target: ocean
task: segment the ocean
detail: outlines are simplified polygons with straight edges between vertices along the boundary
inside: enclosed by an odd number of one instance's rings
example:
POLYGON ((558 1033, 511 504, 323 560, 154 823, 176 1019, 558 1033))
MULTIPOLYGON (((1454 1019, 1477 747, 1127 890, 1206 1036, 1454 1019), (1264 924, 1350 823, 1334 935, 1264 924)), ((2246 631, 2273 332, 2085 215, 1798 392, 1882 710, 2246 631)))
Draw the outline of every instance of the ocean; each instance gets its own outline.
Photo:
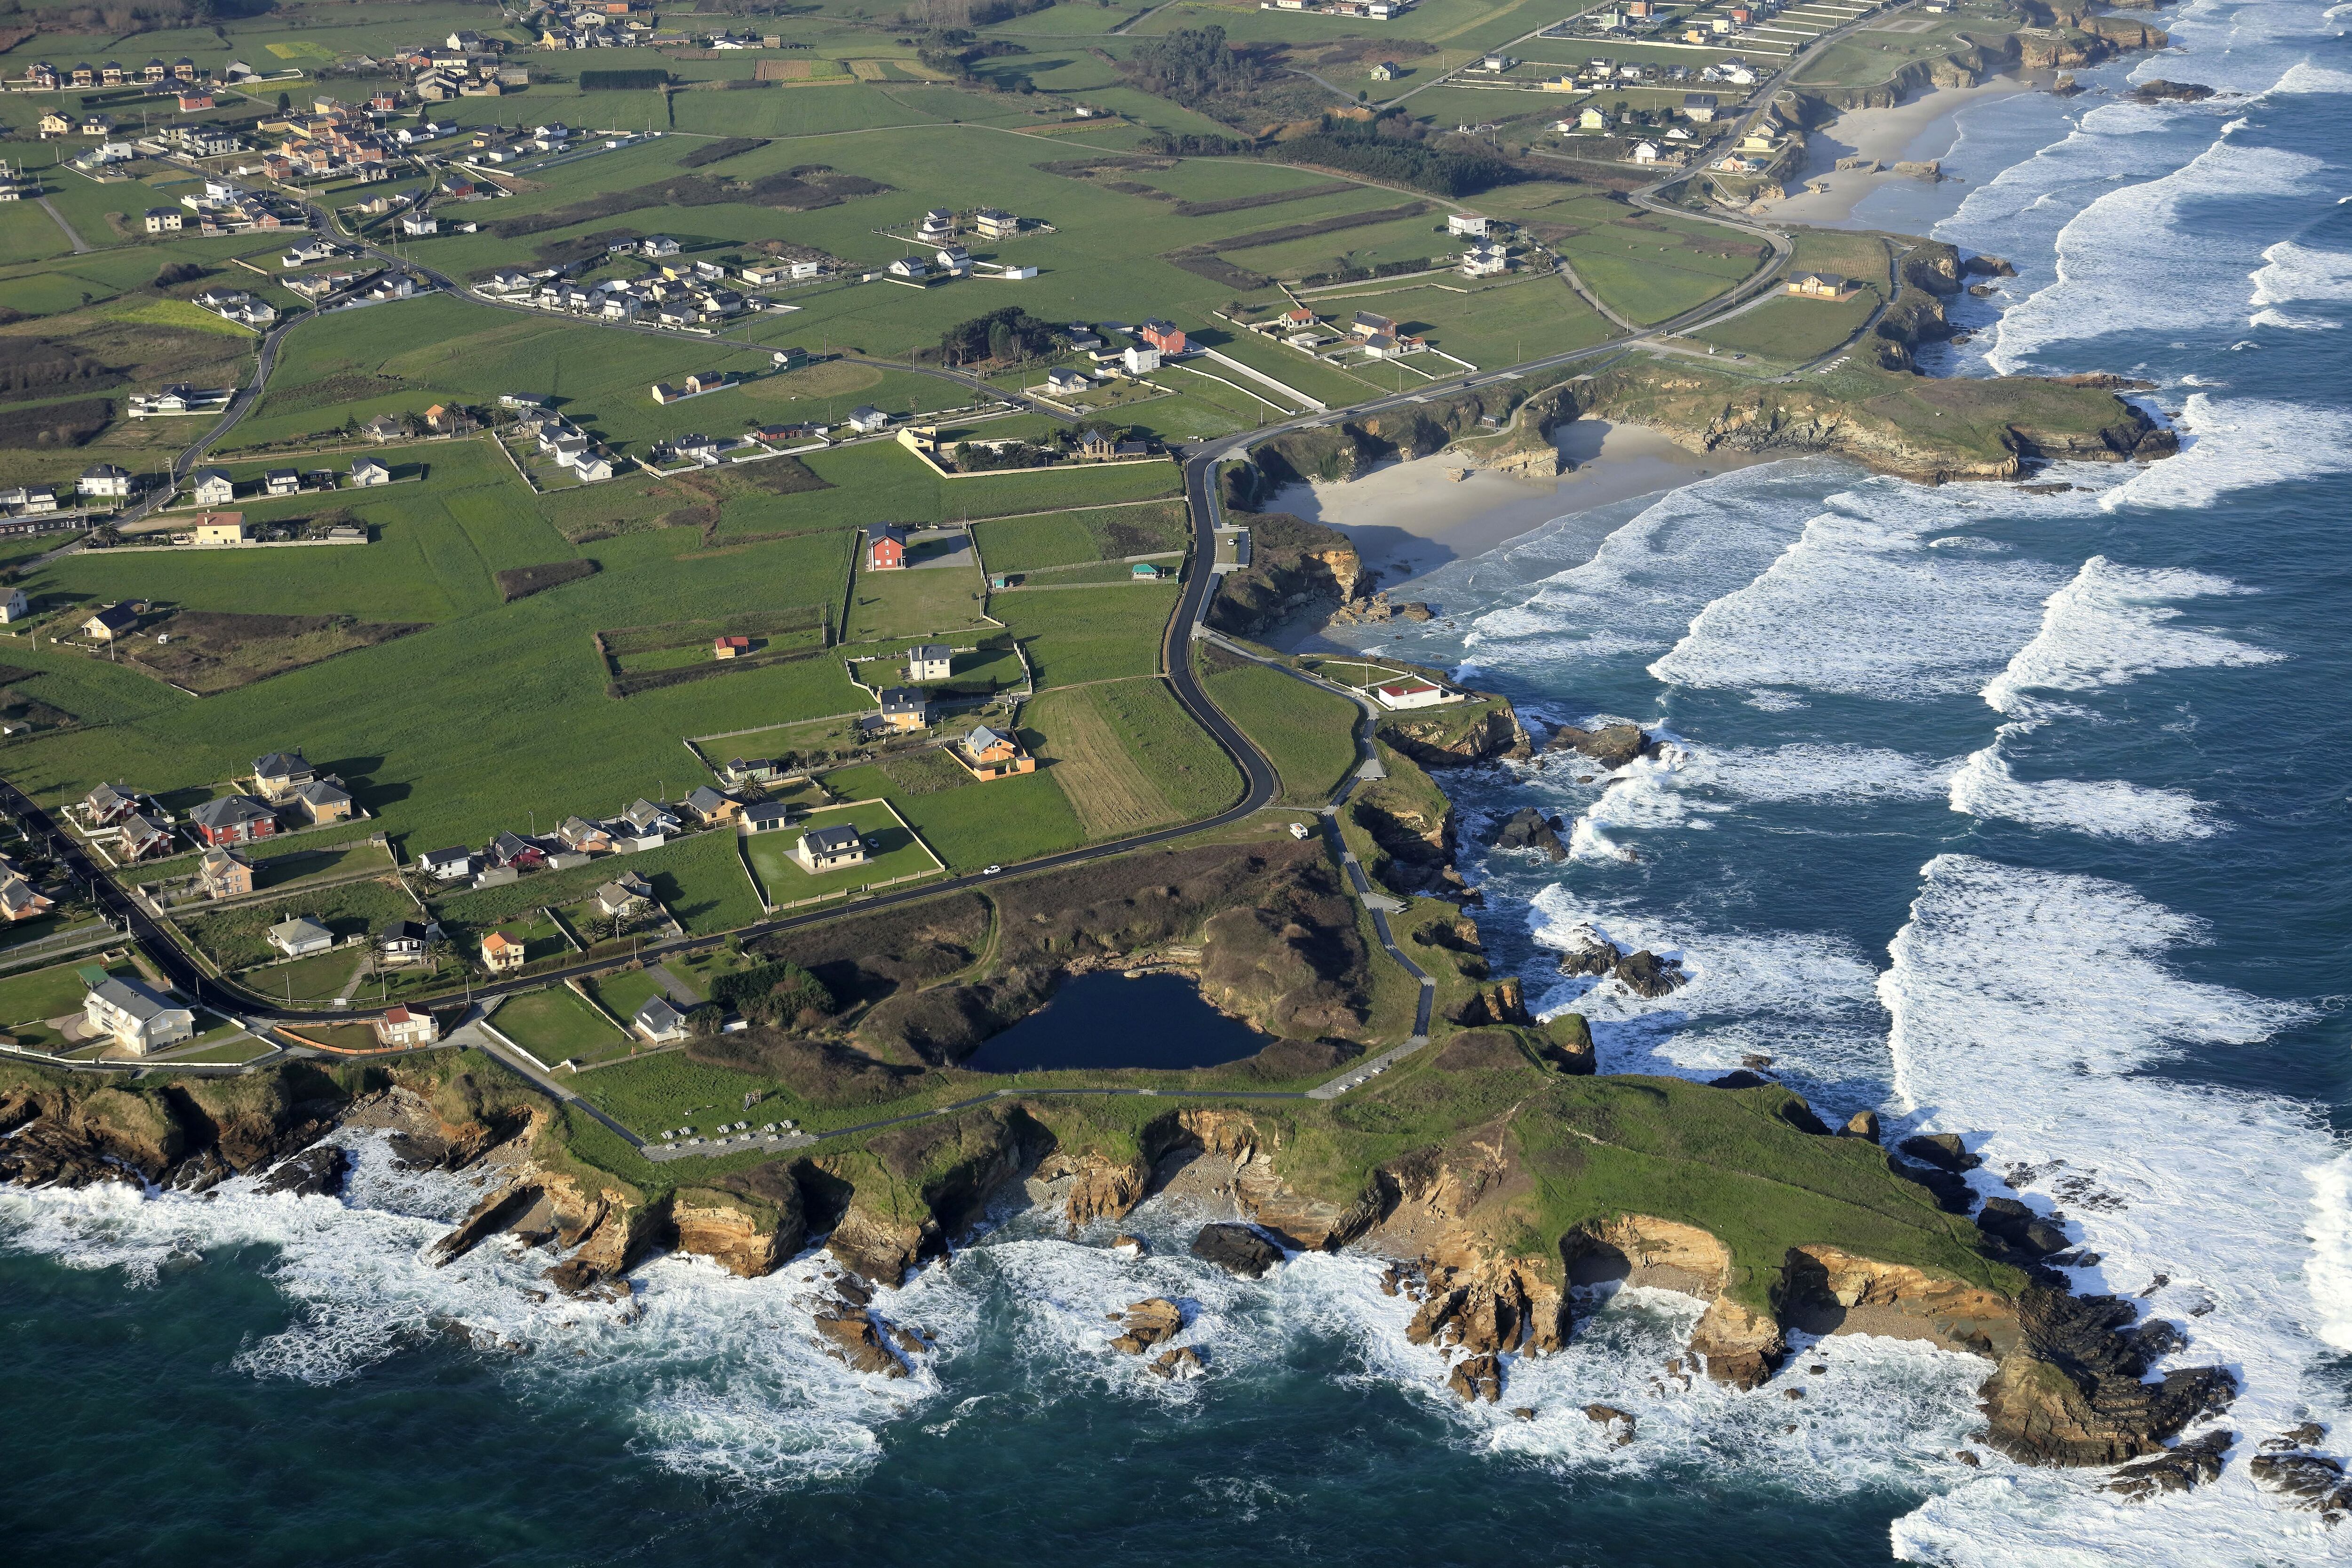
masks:
POLYGON ((1911 485, 1819 458, 1769 464, 1551 525, 1415 584, 1444 615, 1381 643, 1499 689, 1544 722, 1639 720, 1671 742, 1657 758, 1587 784, 1570 766, 1499 767, 1451 777, 1490 949, 1543 1010, 1588 1010, 1605 1069, 1712 1075, 1759 1052, 1827 1113, 1874 1108, 1904 1130, 1956 1131, 2099 1258, 2077 1284, 2137 1298, 2187 1332, 2179 1361, 2236 1369, 2239 1447, 2218 1483, 2149 1505, 2121 1502, 2088 1474, 1958 1464, 1984 1363, 1903 1343, 1825 1341, 1801 1404, 1661 1379, 1698 1308, 1670 1294, 1627 1290, 1582 1318, 1568 1352, 1516 1369, 1509 1411, 1459 1406, 1365 1259, 1308 1256, 1246 1283, 1185 1257, 1183 1217, 1150 1204, 1124 1225, 1160 1245, 1139 1264, 1016 1213, 889 1304, 940 1343, 914 1378, 872 1384, 814 1350, 811 1259, 757 1281, 673 1258, 646 1268, 637 1312, 529 1298, 538 1263, 489 1247, 436 1271, 419 1252, 477 1194, 462 1177, 400 1172, 373 1136, 349 1131, 358 1169, 345 1200, 261 1198, 237 1182, 202 1200, 105 1193, 0 1194, 1 1473, 12 1556, 26 1564, 247 1563, 1222 1563, 1738 1564, 2284 1564, 2352 1557, 2352 1532, 2280 1508, 2245 1479, 2253 1443, 2308 1417, 2335 1426, 2352 1405, 2352 1072, 2343 1005, 2352 861, 2352 650, 2336 617, 2352 596, 2352 384, 2341 333, 2352 316, 2352 7, 2200 0, 2160 14, 2178 47, 2080 74, 2110 95, 1983 100, 1962 113, 1954 185, 1890 188, 1856 215, 2008 258, 2019 275, 1958 310, 1979 334, 1936 363, 1944 374, 2120 372, 2152 381, 2187 449, 2157 466, 2059 465, 2038 479, 2074 489, 1911 485), (1211 1375, 1171 1385, 1103 1348, 1104 1313, 1150 1292, 1195 1300, 1211 1375), (1683 957, 1691 984, 1655 1002, 1559 977, 1551 952, 1577 923, 1683 957), (1475 848, 1508 812, 1534 803, 1572 824, 1569 862, 1475 848), (2156 75, 2224 89, 2210 101, 2137 105, 2112 93, 2156 75), (1620 1448, 1581 1410, 1597 1400, 1637 1414, 1637 1440, 1620 1448))

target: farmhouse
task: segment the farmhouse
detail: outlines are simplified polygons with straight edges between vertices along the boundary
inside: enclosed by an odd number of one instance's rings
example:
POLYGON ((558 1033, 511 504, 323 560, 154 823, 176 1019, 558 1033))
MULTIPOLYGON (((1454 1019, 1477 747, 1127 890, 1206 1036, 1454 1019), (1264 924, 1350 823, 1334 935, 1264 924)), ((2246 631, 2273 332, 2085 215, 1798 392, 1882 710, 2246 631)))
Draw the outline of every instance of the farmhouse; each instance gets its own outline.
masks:
POLYGON ((999 240, 1013 237, 1019 233, 1020 220, 1014 215, 994 207, 981 207, 974 216, 974 227, 982 237, 991 240, 999 240))
POLYGON ((437 1024, 429 1013, 395 1005, 375 1020, 373 1026, 378 1041, 386 1047, 412 1047, 432 1045, 438 1037, 437 1024))
POLYGON ((80 629, 84 635, 96 641, 110 643, 135 626, 139 614, 130 602, 120 602, 102 609, 83 622, 80 629))
POLYGON ((952 658, 951 650, 948 645, 926 644, 910 648, 907 667, 908 679, 914 681, 945 680, 950 677, 952 658))
POLYGON ((907 537, 904 530, 890 524, 873 524, 866 531, 867 569, 875 571, 902 569, 907 565, 906 555, 907 537))
POLYGON ((201 859, 198 869, 199 882, 208 896, 215 900, 251 894, 256 884, 251 865, 231 848, 208 849, 201 859))
POLYGON ((861 434, 874 434, 885 429, 888 426, 890 416, 883 410, 869 405, 860 406, 851 412, 846 422, 852 429, 861 434))
POLYGON ((863 838, 855 826, 840 825, 814 829, 802 835, 793 850, 793 858, 812 874, 866 863, 867 856, 863 838))
POLYGON ((353 462, 350 470, 351 484, 355 488, 369 488, 388 484, 391 479, 391 471, 385 464, 371 457, 362 457, 353 462))
POLYGON ((334 947, 334 937, 328 927, 310 917, 295 917, 268 928, 268 941, 289 957, 299 957, 334 947))
POLYGON ((202 803, 191 810, 187 816, 192 829, 204 845, 214 847, 242 844, 275 835, 278 819, 265 805, 247 795, 232 795, 202 803))
POLYGON ((1184 332, 1171 322, 1157 319, 1149 319, 1139 326, 1137 334, 1147 344, 1167 356, 1181 355, 1186 352, 1187 341, 1184 332))
POLYGON ((85 1034, 111 1037, 117 1043, 141 1054, 149 1054, 194 1037, 194 1010, 177 1005, 139 980, 109 975, 94 964, 79 972, 90 988, 85 999, 83 1023, 85 1034))
POLYGON ((722 635, 714 638, 713 658, 719 660, 730 660, 748 654, 751 650, 751 639, 746 636, 722 635))
POLYGON ((492 931, 482 939, 479 949, 481 962, 489 973, 494 975, 514 972, 521 968, 526 961, 524 944, 498 931, 492 931))
POLYGON ((985 781, 1034 772, 1035 763, 1013 733, 983 725, 977 727, 949 750, 951 755, 977 778, 985 781))
POLYGON ((725 781, 731 784, 771 782, 780 776, 782 771, 772 759, 744 759, 739 757, 729 762, 721 771, 725 781))
POLYGON ((887 265, 887 271, 892 279, 909 281, 919 281, 927 277, 929 265, 919 257, 908 256, 893 260, 887 265))

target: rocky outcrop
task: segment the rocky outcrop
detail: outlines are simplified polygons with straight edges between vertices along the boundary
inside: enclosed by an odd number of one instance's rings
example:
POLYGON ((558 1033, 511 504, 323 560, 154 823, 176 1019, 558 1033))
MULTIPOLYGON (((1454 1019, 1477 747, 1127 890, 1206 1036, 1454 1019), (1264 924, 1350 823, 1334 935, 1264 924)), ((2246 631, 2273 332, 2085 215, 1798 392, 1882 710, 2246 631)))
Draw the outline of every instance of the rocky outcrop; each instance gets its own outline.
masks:
POLYGON ((1559 1071, 1575 1076, 1589 1076, 1597 1072, 1597 1054, 1589 1022, 1581 1014, 1570 1012, 1556 1015, 1543 1025, 1544 1041, 1539 1054, 1559 1071))
POLYGON ((341 1192, 350 1165, 349 1152, 340 1146, 321 1144, 289 1158, 264 1177, 259 1189, 263 1194, 299 1196, 334 1196, 341 1192))
POLYGON ((2277 1498, 2285 1506, 2319 1512, 2325 1521, 2333 1526, 2352 1512, 2352 1483, 2347 1483, 2344 1464, 2333 1457, 2308 1451, 2325 1436, 2324 1427, 2308 1421, 2289 1431, 2263 1441, 2262 1449, 2248 1464, 2248 1475, 2257 1487, 2277 1498))
POLYGON ((1634 1440, 1637 1431, 1637 1419, 1632 1413, 1603 1404, 1595 1403, 1584 1406, 1584 1413, 1589 1420, 1604 1427, 1610 1434, 1613 1447, 1626 1447, 1634 1440))
POLYGON ((789 1211, 782 1214, 765 1205, 755 1205, 734 1194, 706 1188, 683 1188, 672 1195, 667 1208, 673 1245, 678 1251, 708 1257, 739 1278, 759 1278, 771 1273, 799 1249, 806 1235, 796 1191, 788 1182, 783 1190, 793 1194, 789 1211))
POLYGON ((1569 852, 1559 836, 1564 825, 1557 816, 1548 816, 1536 807, 1522 807, 1505 821, 1493 841, 1494 848, 1510 850, 1538 850, 1553 862, 1564 861, 1569 852))
POLYGON ((1769 1315, 1754 1311, 1725 1297, 1717 1297, 1695 1327, 1688 1345, 1690 1354, 1700 1359, 1710 1379, 1740 1390, 1751 1390, 1769 1379, 1788 1352, 1780 1324, 1769 1315))
POLYGON ((2158 78, 2147 79, 2135 87, 2132 96, 2143 102, 2166 101, 2198 101, 2213 97, 2214 89, 2203 84, 2175 82, 2158 78))
POLYGON ((1926 1341, 1945 1349, 1997 1358, 2019 1342, 2013 1303, 1999 1292, 1902 1266, 1886 1264, 1824 1246, 1806 1246, 1789 1253, 1775 1305, 1783 1327, 1811 1334, 1864 1333, 1881 1337, 1926 1341))
POLYGON ((1686 982, 1687 978, 1682 972, 1680 957, 1662 957, 1648 950, 1642 950, 1622 956, 1613 967, 1614 977, 1634 994, 1649 999, 1663 998, 1686 982))
POLYGON ((2147 1459, 2124 1467, 2107 1482, 2105 1489, 2135 1501, 2144 1501, 2162 1494, 2184 1491, 2218 1479, 2236 1435, 2216 1429, 2147 1459))
POLYGON ((1381 741, 1424 768, 1453 768, 1532 755, 1532 744, 1510 703, 1502 698, 1480 694, 1481 706, 1472 710, 1440 708, 1384 716, 1376 731, 1381 741))
POLYGON ((1489 1404, 1498 1403, 1502 1389, 1502 1373, 1497 1358, 1490 1353, 1467 1356, 1453 1364, 1447 1381, 1447 1387, 1466 1404, 1482 1400, 1489 1404))
POLYGON ((1581 923, 1571 930, 1560 952, 1558 963, 1559 973, 1564 975, 1605 977, 1612 973, 1622 954, 1621 950, 1596 928, 1588 923, 1581 923))
POLYGON ((929 1252, 938 1231, 919 1221, 877 1214, 855 1198, 826 1241, 825 1247, 845 1268, 861 1278, 896 1288, 929 1252))
POLYGON ((1289 514, 1234 511, 1226 521, 1251 531, 1251 559, 1248 567, 1221 575, 1205 617, 1210 626, 1234 636, 1255 636, 1315 602, 1349 605, 1370 588, 1360 554, 1343 533, 1289 514))
POLYGON ((896 1379, 908 1376, 908 1369, 894 1352, 873 1319, 863 1310, 845 1305, 819 1314, 814 1321, 824 1351, 857 1372, 896 1379))
POLYGON ((1881 1141, 1881 1129, 1879 1118, 1874 1111, 1864 1110, 1853 1114, 1841 1130, 1840 1135, 1861 1138, 1874 1143, 1881 1141))
POLYGON ((1260 1278, 1281 1262, 1282 1251, 1247 1225, 1216 1223, 1202 1226, 1189 1248, 1193 1256, 1238 1276, 1254 1279, 1260 1278))
POLYGON ((1204 1375, 1207 1369, 1205 1360, 1197 1349, 1187 1346, 1167 1350, 1148 1363, 1149 1370, 1164 1380, 1187 1381, 1204 1375))
POLYGON ((1144 1160, 1115 1161, 1091 1150, 1074 1156, 1058 1149, 1039 1163, 1034 1179, 1049 1184, 1068 1184, 1060 1191, 1065 1221, 1074 1232, 1098 1218, 1124 1216, 1146 1195, 1150 1172, 1144 1160))
POLYGON ((1546 754, 1568 750, 1592 762, 1602 771, 1614 771, 1659 751, 1661 743, 1633 724, 1613 724, 1591 731, 1565 724, 1555 731, 1545 746, 1546 754))
POLYGON ((1529 1026, 1535 1022, 1526 1008, 1519 979, 1507 977, 1473 989, 1467 999, 1454 1008, 1453 1022, 1473 1028, 1497 1025, 1529 1026))
POLYGON ((1418 1278, 1408 1282, 1408 1292, 1418 1292, 1419 1306, 1406 1331, 1411 1342, 1461 1349, 1476 1356, 1512 1352, 1540 1355, 1559 1351, 1567 1343, 1571 1322, 1565 1290, 1526 1259, 1480 1258, 1457 1267, 1429 1263, 1418 1278))
POLYGON ((1419 623, 1433 620, 1435 612, 1427 603, 1417 601, 1392 601, 1389 594, 1382 590, 1369 597, 1342 604, 1330 616, 1332 624, 1385 624, 1393 620, 1419 623))
POLYGON ((1123 1314, 1114 1314, 1123 1331, 1108 1342, 1112 1348, 1130 1355, 1141 1355, 1145 1351, 1174 1338, 1185 1327, 1181 1308, 1162 1298, 1153 1298, 1131 1304, 1123 1314))
POLYGON ((2138 1343, 2121 1331, 2137 1316, 2136 1307, 2112 1297, 2076 1297, 2049 1286, 2032 1285, 2015 1303, 2019 1339, 2003 1355, 1979 1395, 1990 1426, 1983 1441, 2022 1464, 2076 1466, 2108 1465, 2150 1455, 2193 1420, 2226 1408, 2237 1393, 2233 1376, 2219 1366, 2173 1370, 2157 1383, 2145 1382, 2146 1358, 2138 1343))

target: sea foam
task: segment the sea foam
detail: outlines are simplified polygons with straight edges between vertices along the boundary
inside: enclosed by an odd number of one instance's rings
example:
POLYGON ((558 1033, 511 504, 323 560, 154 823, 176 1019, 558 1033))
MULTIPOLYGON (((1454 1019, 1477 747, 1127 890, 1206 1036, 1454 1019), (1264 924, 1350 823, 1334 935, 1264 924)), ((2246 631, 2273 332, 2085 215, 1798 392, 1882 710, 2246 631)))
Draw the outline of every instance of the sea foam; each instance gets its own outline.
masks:
POLYGON ((2284 656, 2180 623, 2184 613, 2169 601, 2237 595, 2244 591, 2225 578, 2183 569, 2132 567, 2095 554, 2084 563, 2073 580, 2046 599, 2039 629, 1981 692, 1985 702, 2004 714, 2018 716, 2033 711, 2030 691, 2084 692, 2126 683, 2163 669, 2253 666, 2273 662, 2284 656))

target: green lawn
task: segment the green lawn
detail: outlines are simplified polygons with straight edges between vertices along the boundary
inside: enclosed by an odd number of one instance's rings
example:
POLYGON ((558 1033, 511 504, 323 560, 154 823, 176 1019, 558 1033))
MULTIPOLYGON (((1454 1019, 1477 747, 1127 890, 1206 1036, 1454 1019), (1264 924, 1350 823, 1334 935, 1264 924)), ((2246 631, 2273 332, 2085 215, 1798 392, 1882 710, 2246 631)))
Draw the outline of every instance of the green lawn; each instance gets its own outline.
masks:
MULTIPOLYGON (((89 960, 0 979, 0 1026, 43 1020, 79 1013, 87 989, 78 975, 89 960)), ((120 976, 135 976, 137 971, 129 964, 117 964, 108 972, 120 976)))
POLYGON ((845 640, 855 643, 893 638, 913 638, 965 630, 984 625, 985 584, 968 556, 963 563, 933 567, 871 572, 861 564, 853 580, 845 640))
POLYGON ((630 970, 588 979, 583 986, 609 1013, 625 1026, 645 1005, 656 994, 664 994, 663 988, 643 970, 630 970))
POLYGON ((1777 365, 1799 364, 1832 352, 1853 337, 1881 302, 1878 292, 1864 289, 1844 302, 1780 296, 1693 336, 1691 340, 1715 346, 1728 353, 1746 353, 1777 365))
POLYGON ((240 969, 280 955, 268 942, 268 927, 301 915, 320 921, 340 940, 374 932, 385 921, 415 918, 416 906, 401 889, 385 882, 371 880, 298 891, 289 896, 228 910, 188 914, 178 918, 179 928, 224 970, 240 969))
POLYGON ((235 975, 237 983, 258 994, 292 1005, 323 1004, 344 994, 365 957, 364 950, 355 947, 329 951, 265 967, 246 970, 235 975))
POLYGON ((626 1037, 568 986, 557 984, 506 999, 491 1016, 490 1026, 550 1067, 572 1057, 588 1058, 623 1046, 626 1037))
POLYGON ((1108 837, 1213 815, 1238 798, 1243 782, 1232 763, 1185 711, 1163 680, 1146 678, 1047 691, 1024 710, 1024 721, 1038 731, 1037 753, 1090 837, 1108 837))
POLYGON ((1172 583, 1161 586, 1110 585, 1093 590, 1044 593, 1015 591, 992 598, 989 613, 1005 623, 1023 646, 1041 687, 1157 673, 1160 667, 1160 637, 1175 607, 1176 589, 1172 583))
POLYGON ((992 863, 1008 864, 1075 846, 1087 837, 1070 805, 1047 770, 934 793, 910 793, 877 766, 860 766, 827 773, 825 783, 834 793, 855 797, 874 796, 889 800, 952 869, 970 872, 992 863))
POLYGON ((1361 713, 1348 699, 1307 685, 1264 666, 1248 663, 1207 674, 1204 682, 1213 701, 1255 742, 1274 764, 1283 783, 1282 801, 1288 804, 1319 805, 1325 802, 1359 760, 1352 733, 1361 713))
MULTIPOLYGON (((915 835, 882 803, 829 808, 813 813, 793 828, 750 837, 741 842, 771 904, 782 906, 849 889, 936 870, 937 863, 915 835), (880 843, 869 846, 867 862, 823 873, 810 874, 790 857, 802 834, 814 828, 845 824, 856 826, 862 836, 880 843)), ((829 774, 827 784, 836 794, 866 795, 866 790, 851 788, 870 770, 858 770, 856 780, 829 774)))

